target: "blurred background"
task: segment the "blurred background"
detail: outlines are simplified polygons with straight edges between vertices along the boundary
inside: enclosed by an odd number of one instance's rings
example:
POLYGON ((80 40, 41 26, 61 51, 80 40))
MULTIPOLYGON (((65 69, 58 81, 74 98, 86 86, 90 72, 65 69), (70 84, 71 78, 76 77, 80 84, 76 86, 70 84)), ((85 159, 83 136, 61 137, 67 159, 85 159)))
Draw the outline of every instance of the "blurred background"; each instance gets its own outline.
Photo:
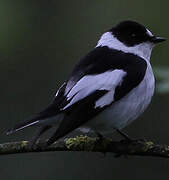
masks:
MULTIPOLYGON (((101 34, 120 21, 128 19, 137 21, 144 24, 155 34, 169 38, 169 0, 158 1, 150 0, 102 0, 68 1, 64 0, 60 1, 54 0, 0 0, 0 80, 1 84, 0 93, 0 131, 1 143, 9 141, 30 139, 33 130, 29 129, 7 137, 4 133, 8 128, 46 107, 51 101, 57 89, 68 75, 75 63, 95 46, 101 34)), ((35 180, 39 179, 43 180, 54 179, 67 180, 65 179, 81 180, 124 179, 128 180, 133 179, 141 180, 150 178, 155 180, 169 178, 169 160, 149 157, 144 157, 114 158, 112 154, 108 154, 104 157, 98 153, 64 152, 49 152, 51 153, 20 154, 16 155, 0 156, 0 178, 4 180, 14 179, 15 180, 35 180)), ((169 144, 169 112, 168 108, 169 102, 169 40, 154 49, 152 56, 152 63, 155 70, 158 84, 158 88, 151 104, 143 116, 129 126, 125 130, 131 137, 140 138, 146 138, 155 142, 169 144)))

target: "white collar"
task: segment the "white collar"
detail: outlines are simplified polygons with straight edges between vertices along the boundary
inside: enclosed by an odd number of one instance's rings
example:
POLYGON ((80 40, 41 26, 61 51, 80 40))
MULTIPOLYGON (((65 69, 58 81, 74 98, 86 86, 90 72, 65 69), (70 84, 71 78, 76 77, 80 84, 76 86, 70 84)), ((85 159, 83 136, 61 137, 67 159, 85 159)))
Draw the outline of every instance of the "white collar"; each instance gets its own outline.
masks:
POLYGON ((103 34, 98 42, 97 46, 96 47, 102 46, 106 46, 112 49, 120 50, 126 53, 131 53, 143 58, 144 59, 147 61, 150 61, 151 53, 154 46, 153 43, 147 42, 142 43, 134 46, 133 47, 129 47, 124 44, 121 42, 115 37, 113 35, 111 32, 107 32, 103 34))

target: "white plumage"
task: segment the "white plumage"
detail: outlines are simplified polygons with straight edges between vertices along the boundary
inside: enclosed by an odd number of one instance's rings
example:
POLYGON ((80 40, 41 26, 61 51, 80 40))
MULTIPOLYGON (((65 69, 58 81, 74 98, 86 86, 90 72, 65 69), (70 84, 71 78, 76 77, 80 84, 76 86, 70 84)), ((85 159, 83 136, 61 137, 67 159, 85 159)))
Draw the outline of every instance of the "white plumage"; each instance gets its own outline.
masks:
POLYGON ((127 73, 122 70, 112 70, 114 71, 109 71, 96 75, 90 75, 86 76, 79 80, 69 92, 66 96, 67 96, 67 100, 69 100, 71 99, 70 103, 66 105, 63 109, 65 109, 69 107, 73 104, 86 97, 93 92, 97 90, 106 90, 111 91, 97 101, 95 107, 102 107, 106 105, 109 105, 114 99, 114 92, 116 87, 122 83, 123 78, 126 74, 127 73))
MULTIPOLYGON (((105 87, 109 87, 105 89, 108 90, 110 91, 102 97, 97 101, 96 100, 95 107, 95 108, 100 107, 102 108, 103 107, 110 104, 114 101, 114 97, 115 89, 116 87, 121 85, 122 82, 124 77, 126 74, 127 73, 122 70, 115 70, 110 73, 108 71, 107 73, 103 73, 105 75, 106 74, 106 77, 104 76, 101 78, 104 79, 106 81, 105 86, 105 87)), ((104 89, 104 85, 101 89, 99 90, 104 89)), ((101 82, 101 79, 100 80, 101 82)))

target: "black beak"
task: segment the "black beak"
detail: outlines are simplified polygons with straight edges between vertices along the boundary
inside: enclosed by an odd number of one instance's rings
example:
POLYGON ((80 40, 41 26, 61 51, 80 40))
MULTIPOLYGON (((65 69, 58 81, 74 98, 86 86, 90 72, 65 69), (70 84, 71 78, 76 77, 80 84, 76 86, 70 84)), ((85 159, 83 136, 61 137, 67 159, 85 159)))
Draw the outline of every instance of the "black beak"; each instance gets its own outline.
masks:
POLYGON ((162 37, 153 36, 150 41, 156 44, 156 43, 160 43, 161 42, 166 41, 166 39, 162 37))

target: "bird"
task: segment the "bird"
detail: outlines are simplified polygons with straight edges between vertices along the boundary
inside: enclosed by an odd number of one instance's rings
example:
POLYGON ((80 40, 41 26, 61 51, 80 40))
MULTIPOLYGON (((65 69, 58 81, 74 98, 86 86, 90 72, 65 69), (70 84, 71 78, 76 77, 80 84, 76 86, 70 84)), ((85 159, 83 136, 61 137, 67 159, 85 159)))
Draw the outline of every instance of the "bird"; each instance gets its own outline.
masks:
POLYGON ((76 129, 80 129, 84 132, 91 130, 101 135, 107 135, 117 130, 120 134, 125 135, 122 131, 122 129, 138 118, 147 108, 150 103, 154 93, 155 83, 154 75, 150 61, 152 50, 155 46, 157 44, 166 40, 165 38, 153 35, 151 31, 143 25, 135 21, 129 20, 120 22, 107 31, 102 34, 94 49, 90 51, 87 55, 80 59, 73 69, 69 76, 57 91, 55 96, 50 104, 45 109, 34 115, 29 119, 18 124, 14 128, 7 130, 7 135, 11 134, 28 127, 37 126, 38 132, 34 138, 33 144, 37 142, 42 134, 54 127, 56 127, 56 129, 46 142, 46 147, 54 143, 54 142, 67 135, 76 129))

